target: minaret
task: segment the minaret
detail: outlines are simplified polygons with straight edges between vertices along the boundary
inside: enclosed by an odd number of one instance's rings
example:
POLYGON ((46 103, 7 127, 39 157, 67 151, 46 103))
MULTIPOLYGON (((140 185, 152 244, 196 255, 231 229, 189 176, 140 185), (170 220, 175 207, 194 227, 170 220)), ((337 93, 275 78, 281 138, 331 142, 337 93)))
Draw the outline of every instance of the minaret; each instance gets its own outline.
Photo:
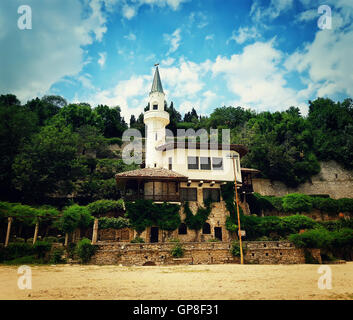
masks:
POLYGON ((159 73, 158 65, 157 63, 152 86, 151 91, 149 95, 149 108, 144 114, 144 122, 146 126, 146 141, 145 146, 146 160, 146 167, 153 168, 162 168, 163 166, 162 152, 156 150, 156 147, 160 145, 165 143, 165 127, 170 123, 169 113, 165 111, 165 95, 163 91, 162 85, 159 73))

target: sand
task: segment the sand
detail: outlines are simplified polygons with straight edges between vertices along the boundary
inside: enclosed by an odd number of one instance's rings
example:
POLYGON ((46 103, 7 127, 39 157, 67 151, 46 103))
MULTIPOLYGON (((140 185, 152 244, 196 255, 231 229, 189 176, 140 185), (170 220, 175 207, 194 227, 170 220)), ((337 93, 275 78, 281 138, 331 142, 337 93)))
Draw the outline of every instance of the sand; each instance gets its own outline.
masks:
POLYGON ((52 300, 61 299, 116 299, 120 300, 157 299, 211 299, 230 300, 241 299, 347 299, 353 300, 353 261, 345 264, 335 265, 330 265, 332 272, 332 289, 318 289, 318 280, 321 275, 318 272, 319 265, 214 265, 144 267, 60 265, 52 266, 31 266, 32 274, 32 289, 20 290, 17 285, 18 279, 17 266, 0 266, 0 299, 19 299, 32 300, 48 299, 52 300))

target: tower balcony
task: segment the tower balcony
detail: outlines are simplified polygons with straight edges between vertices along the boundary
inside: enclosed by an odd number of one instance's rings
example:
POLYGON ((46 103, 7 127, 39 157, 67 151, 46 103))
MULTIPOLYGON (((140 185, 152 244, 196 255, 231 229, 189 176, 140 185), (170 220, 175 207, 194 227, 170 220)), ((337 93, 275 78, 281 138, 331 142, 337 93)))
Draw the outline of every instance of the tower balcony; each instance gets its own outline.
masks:
POLYGON ((146 111, 144 114, 144 123, 147 124, 148 124, 148 122, 156 120, 162 122, 165 126, 169 124, 170 120, 170 117, 168 112, 159 110, 149 110, 151 111, 146 111))

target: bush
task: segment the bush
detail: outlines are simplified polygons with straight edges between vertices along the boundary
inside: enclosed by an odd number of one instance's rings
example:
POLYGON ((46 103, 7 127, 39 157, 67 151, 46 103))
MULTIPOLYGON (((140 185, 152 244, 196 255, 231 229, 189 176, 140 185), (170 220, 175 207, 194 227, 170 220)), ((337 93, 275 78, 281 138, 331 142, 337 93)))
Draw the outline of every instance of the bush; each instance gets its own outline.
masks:
POLYGON ((310 212, 312 208, 312 204, 311 199, 309 196, 303 194, 293 193, 294 194, 289 194, 283 197, 283 208, 285 212, 290 212, 294 213, 303 212, 310 212))
MULTIPOLYGON (((231 245, 230 252, 234 257, 240 257, 240 246, 239 241, 233 241, 231 245)), ((243 246, 243 250, 244 252, 244 248, 243 246)))
POLYGON ((64 248, 56 248, 51 252, 50 257, 50 263, 54 264, 65 263, 66 261, 63 257, 65 252, 64 248))
POLYGON ((343 198, 336 200, 338 201, 339 209, 340 212, 346 212, 353 213, 353 199, 347 198, 343 198))
POLYGON ((103 217, 99 219, 99 229, 110 229, 108 228, 116 229, 129 228, 130 226, 129 220, 125 218, 121 217, 115 218, 103 217))
POLYGON ((38 259, 35 255, 31 255, 29 256, 25 256, 21 257, 11 260, 5 261, 4 264, 9 265, 15 265, 34 264, 41 264, 45 263, 43 259, 38 259))
POLYGON ((176 242, 175 246, 173 247, 171 251, 171 255, 175 258, 182 258, 184 255, 184 250, 182 246, 179 242, 176 242))
POLYGON ((323 198, 325 199, 321 199, 321 201, 319 205, 319 209, 323 212, 325 212, 331 214, 337 214, 339 211, 339 204, 337 200, 329 198, 323 198))
POLYGON ((2 256, 3 261, 7 260, 11 260, 22 257, 27 256, 33 255, 34 251, 32 245, 28 243, 9 243, 9 244, 6 248, 4 247, 1 248, 2 253, 0 256, 2 256))
POLYGON ((286 233, 288 234, 292 233, 296 233, 300 231, 302 229, 311 229, 318 225, 319 224, 312 219, 306 216, 297 214, 291 216, 283 217, 282 220, 284 224, 284 228, 286 229, 286 233))
POLYGON ((67 248, 67 252, 68 258, 73 259, 75 258, 76 244, 74 243, 69 243, 67 248))
POLYGON ((326 249, 330 248, 333 240, 333 235, 327 230, 323 228, 316 228, 318 229, 313 229, 300 234, 293 234, 289 236, 289 239, 296 247, 301 248, 313 248, 326 249))
POLYGON ((51 248, 52 244, 48 242, 42 241, 37 241, 33 246, 33 250, 37 257, 38 258, 44 258, 47 252, 49 252, 51 248))
POLYGON ((145 242, 143 238, 139 237, 134 238, 132 241, 131 239, 131 243, 144 243, 145 242))
POLYGON ((77 246, 75 251, 79 258, 82 263, 88 263, 96 251, 97 247, 94 245, 92 245, 90 240, 86 238, 84 238, 78 242, 77 246))
POLYGON ((16 237, 17 238, 13 238, 11 242, 18 243, 25 243, 26 242, 24 238, 16 237))
POLYGON ((115 201, 113 200, 99 200, 89 204, 87 207, 90 213, 94 216, 104 215, 108 213, 109 212, 113 212, 123 208, 123 204, 122 200, 115 201))

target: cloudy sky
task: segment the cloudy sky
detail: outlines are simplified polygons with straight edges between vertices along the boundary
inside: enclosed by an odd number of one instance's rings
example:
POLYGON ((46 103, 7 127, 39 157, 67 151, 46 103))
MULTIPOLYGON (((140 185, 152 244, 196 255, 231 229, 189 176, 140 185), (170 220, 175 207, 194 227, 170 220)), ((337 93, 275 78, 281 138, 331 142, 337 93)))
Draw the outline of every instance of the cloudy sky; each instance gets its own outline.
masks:
POLYGON ((168 103, 172 101, 182 114, 194 107, 202 114, 209 114, 214 108, 225 105, 242 106, 260 110, 282 110, 294 105, 306 112, 307 101, 318 97, 329 97, 335 100, 353 96, 353 0, 226 0, 16 0, 0 0, 0 93, 14 93, 24 102, 34 97, 49 94, 61 95, 71 102, 89 102, 93 106, 104 104, 111 106, 120 105, 126 118, 133 114, 138 115, 146 105, 152 81, 154 64, 160 62, 160 72, 168 103), (18 7, 25 3, 32 8, 32 30, 22 30, 18 29, 18 7), (322 29, 317 26, 321 15, 317 10, 322 3, 330 6, 332 13, 332 29, 322 29))

